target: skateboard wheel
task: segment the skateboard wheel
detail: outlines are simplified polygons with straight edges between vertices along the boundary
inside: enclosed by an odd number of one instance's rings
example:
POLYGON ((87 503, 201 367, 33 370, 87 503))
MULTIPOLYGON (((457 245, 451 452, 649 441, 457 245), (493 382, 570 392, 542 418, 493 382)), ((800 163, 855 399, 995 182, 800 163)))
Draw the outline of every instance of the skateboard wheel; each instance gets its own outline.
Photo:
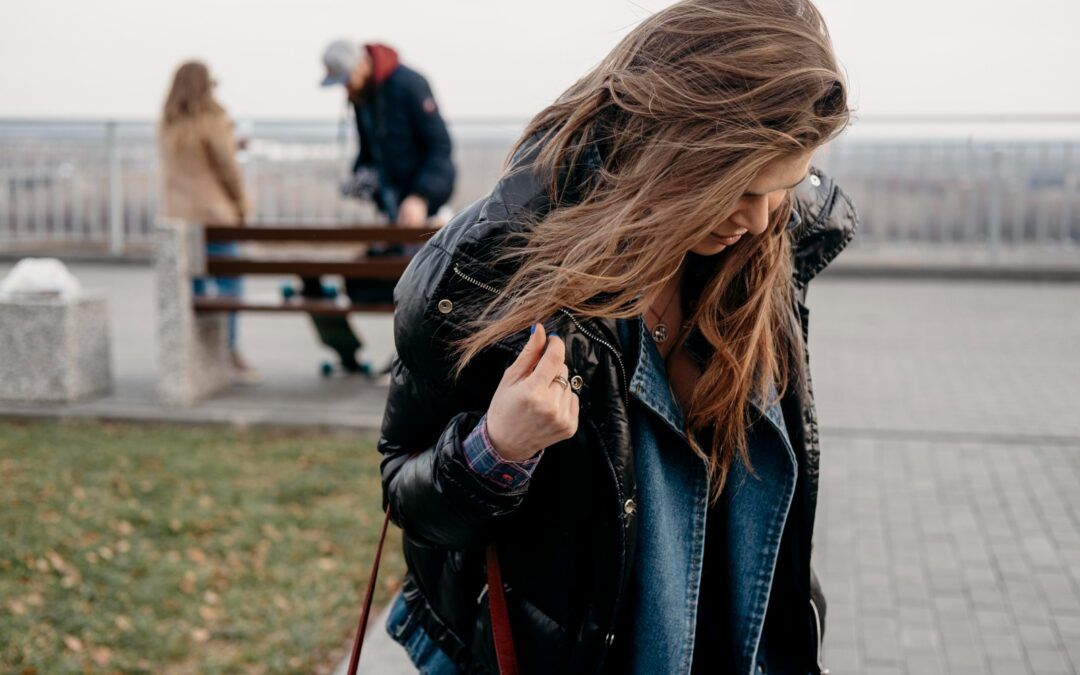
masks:
POLYGON ((323 296, 326 298, 332 299, 336 298, 338 294, 338 290, 336 286, 324 284, 323 287, 323 296))
POLYGON ((371 376, 373 374, 374 370, 373 364, 369 361, 364 361, 359 364, 359 372, 367 376, 371 376))
POLYGON ((333 374, 334 368, 332 363, 324 361, 320 367, 321 374, 325 377, 329 377, 333 374))
POLYGON ((281 290, 282 295, 285 299, 289 299, 293 298, 296 294, 296 290, 293 286, 285 284, 287 285, 282 285, 281 290))

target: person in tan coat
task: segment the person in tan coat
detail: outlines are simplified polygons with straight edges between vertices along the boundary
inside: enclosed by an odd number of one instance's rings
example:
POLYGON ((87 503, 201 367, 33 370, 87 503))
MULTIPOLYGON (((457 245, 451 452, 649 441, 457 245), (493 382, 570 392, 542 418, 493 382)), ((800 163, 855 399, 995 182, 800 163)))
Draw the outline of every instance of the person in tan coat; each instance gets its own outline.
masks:
MULTIPOLYGON (((198 61, 188 61, 176 70, 164 107, 158 130, 158 145, 162 182, 161 208, 162 215, 200 223, 243 225, 249 209, 242 174, 236 159, 237 144, 232 121, 213 96, 214 82, 206 65, 198 61)), ((229 345, 236 380, 248 382, 259 380, 259 374, 247 364, 237 349, 236 313, 229 313, 229 345)), ((241 280, 235 276, 193 280, 195 295, 205 295, 208 280, 214 282, 218 295, 237 297, 242 294, 241 280)), ((215 243, 207 245, 210 255, 236 255, 236 243, 215 243)))

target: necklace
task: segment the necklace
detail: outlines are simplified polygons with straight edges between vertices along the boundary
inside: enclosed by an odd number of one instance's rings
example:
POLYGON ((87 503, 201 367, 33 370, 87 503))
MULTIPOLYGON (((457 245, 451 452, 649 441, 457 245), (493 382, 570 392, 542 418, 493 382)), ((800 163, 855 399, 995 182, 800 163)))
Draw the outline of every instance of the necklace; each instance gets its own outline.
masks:
POLYGON ((678 295, 679 287, 677 283, 675 289, 665 305, 661 313, 657 314, 655 310, 650 306, 649 309, 657 317, 658 322, 652 332, 652 336, 655 342, 662 343, 667 339, 667 333, 668 329, 664 321, 664 316, 670 306, 673 299, 678 295))

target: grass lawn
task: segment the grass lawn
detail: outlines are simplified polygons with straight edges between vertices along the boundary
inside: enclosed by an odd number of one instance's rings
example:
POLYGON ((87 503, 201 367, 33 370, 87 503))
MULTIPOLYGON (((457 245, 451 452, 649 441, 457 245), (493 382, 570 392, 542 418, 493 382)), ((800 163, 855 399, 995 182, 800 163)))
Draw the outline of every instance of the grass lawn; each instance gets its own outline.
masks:
MULTIPOLYGON (((308 673, 332 670, 355 626, 382 517, 377 454, 373 436, 345 438, 307 434, 235 431, 216 427, 169 427, 78 423, 0 423, 0 673, 308 673)), ((392 527, 375 602, 386 603, 399 583, 404 566, 396 530, 392 527)))

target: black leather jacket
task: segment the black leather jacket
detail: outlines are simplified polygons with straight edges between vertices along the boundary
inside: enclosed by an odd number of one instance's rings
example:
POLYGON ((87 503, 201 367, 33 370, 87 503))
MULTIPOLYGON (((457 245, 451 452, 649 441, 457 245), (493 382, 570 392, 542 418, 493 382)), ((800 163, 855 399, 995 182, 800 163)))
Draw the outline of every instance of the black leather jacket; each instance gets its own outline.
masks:
MULTIPOLYGON (((394 333, 397 352, 380 438, 384 499, 402 532, 408 571, 403 587, 406 603, 428 633, 466 672, 496 672, 484 571, 484 544, 497 541, 518 659, 524 673, 592 673, 604 671, 606 656, 614 643, 636 535, 634 509, 625 507, 636 491, 629 422, 626 362, 613 320, 579 318, 564 309, 543 323, 564 338, 570 377, 579 376, 580 417, 577 435, 546 450, 523 497, 500 494, 472 474, 462 458, 461 442, 487 408, 503 372, 529 337, 527 328, 482 351, 456 383, 448 376, 454 363, 444 345, 506 279, 507 273, 486 263, 492 244, 525 222, 524 215, 543 212, 551 206, 544 182, 521 156, 488 196, 474 203, 445 226, 417 253, 395 289, 394 333)), ((825 605, 809 563, 818 481, 818 431, 807 362, 798 363, 798 381, 781 400, 799 465, 798 490, 774 580, 774 592, 765 635, 776 632, 808 672, 816 672, 825 605)), ((843 249, 855 233, 857 217, 850 201, 827 176, 815 171, 796 194, 802 223, 793 231, 795 312, 805 340, 809 317, 804 303, 807 283, 843 249)), ((577 170, 585 182, 601 159, 593 146, 577 170)))

